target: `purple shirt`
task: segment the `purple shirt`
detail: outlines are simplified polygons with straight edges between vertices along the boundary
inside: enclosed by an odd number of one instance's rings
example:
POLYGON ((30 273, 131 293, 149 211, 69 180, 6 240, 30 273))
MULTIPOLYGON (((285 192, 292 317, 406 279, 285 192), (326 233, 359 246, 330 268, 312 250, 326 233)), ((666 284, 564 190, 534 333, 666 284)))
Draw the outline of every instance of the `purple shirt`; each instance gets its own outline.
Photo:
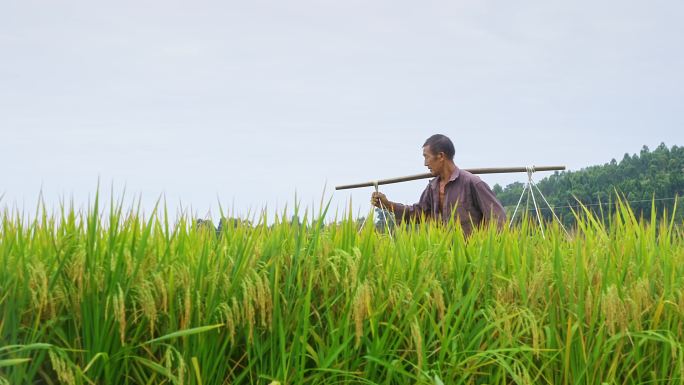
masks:
POLYGON ((479 177, 457 167, 452 174, 444 189, 444 199, 442 211, 439 206, 439 185, 441 177, 436 177, 430 180, 429 184, 423 192, 418 203, 411 205, 406 205, 395 203, 391 204, 393 211, 398 221, 405 221, 414 218, 418 220, 423 216, 447 222, 451 217, 452 210, 456 209, 454 215, 460 221, 465 237, 471 234, 473 228, 485 223, 491 219, 497 222, 499 229, 506 223, 506 215, 503 207, 487 184, 483 181, 479 177))

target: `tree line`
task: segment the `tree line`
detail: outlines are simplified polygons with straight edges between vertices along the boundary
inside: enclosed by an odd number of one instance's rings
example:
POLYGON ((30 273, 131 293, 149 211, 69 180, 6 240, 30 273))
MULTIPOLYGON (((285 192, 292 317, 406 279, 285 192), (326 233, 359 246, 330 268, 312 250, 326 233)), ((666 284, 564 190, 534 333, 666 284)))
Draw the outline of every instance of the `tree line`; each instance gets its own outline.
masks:
MULTIPOLYGON (((600 217, 608 217, 614 211, 616 196, 628 202, 637 217, 641 216, 645 219, 650 220, 653 204, 659 217, 665 212, 671 214, 677 199, 676 219, 680 224, 684 218, 684 147, 673 146, 669 148, 662 142, 654 151, 644 145, 639 153, 630 155, 626 153, 620 162, 613 159, 608 163, 592 166, 576 171, 556 172, 536 183, 539 188, 564 224, 571 225, 575 222, 572 210, 580 210, 580 202, 588 209, 600 217)), ((497 184, 493 186, 493 190, 506 209, 510 218, 521 196, 525 183, 515 182, 503 188, 497 184)), ((526 197, 522 198, 521 207, 523 211, 534 215, 531 200, 528 207, 526 197)), ((553 218, 550 209, 546 208, 540 211, 547 221, 553 218)), ((538 205, 541 199, 536 195, 538 205)), ((541 205, 546 206, 542 200, 541 205)))

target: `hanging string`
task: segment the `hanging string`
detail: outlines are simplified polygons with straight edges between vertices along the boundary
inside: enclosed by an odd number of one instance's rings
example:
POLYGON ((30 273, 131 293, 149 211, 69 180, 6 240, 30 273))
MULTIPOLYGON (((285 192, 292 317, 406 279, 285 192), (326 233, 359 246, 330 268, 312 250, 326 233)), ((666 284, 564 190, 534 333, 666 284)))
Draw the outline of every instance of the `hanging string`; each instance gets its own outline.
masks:
POLYGON ((528 181, 524 187, 509 224, 509 228, 511 228, 523 197, 527 194, 529 205, 529 199, 531 195, 537 219, 542 233, 542 237, 545 238, 543 223, 541 219, 541 208, 537 203, 534 190, 535 189, 551 211, 555 220, 559 223, 564 232, 569 236, 567 229, 556 215, 553 209, 539 188, 533 180, 532 176, 535 171, 534 166, 527 166, 526 169, 528 177, 528 181))
POLYGON ((534 172, 534 166, 529 166, 525 168, 527 168, 528 182, 528 190, 531 194, 536 214, 542 235, 542 238, 545 238, 544 229, 539 208, 537 204, 534 192, 532 189, 534 183, 532 179, 532 175, 534 172))
POLYGON ((517 213, 518 209, 525 194, 526 186, 523 189, 522 193, 516 206, 513 214, 511 218, 511 220, 509 224, 509 228, 511 228, 513 224, 514 219, 517 213))
MULTIPOLYGON (((391 241, 393 238, 389 227, 389 223, 388 218, 389 210, 385 209, 381 199, 379 197, 378 200, 380 205, 381 213, 383 220, 386 226, 387 232, 390 237, 391 241)), ((378 181, 374 181, 373 183, 376 193, 379 193, 378 185, 378 181)))
POLYGON ((562 222, 555 213, 555 212, 551 206, 548 202, 545 197, 541 191, 538 187, 536 183, 533 183, 533 185, 537 190, 544 201, 550 210, 554 218, 560 225, 562 229, 563 229, 567 236, 571 236, 570 235, 565 227, 562 222))
MULTIPOLYGON (((379 200, 380 207, 383 220, 385 223, 386 229, 388 234, 392 240, 394 240, 393 239, 389 225, 388 216, 389 212, 383 205, 381 200, 379 200)), ((362 231, 366 224, 370 215, 363 219, 364 220, 360 228, 359 227, 358 234, 362 231)), ((376 193, 379 193, 378 182, 379 181, 374 181, 373 184, 376 193)), ((391 219, 391 215, 389 215, 390 217, 391 219)))

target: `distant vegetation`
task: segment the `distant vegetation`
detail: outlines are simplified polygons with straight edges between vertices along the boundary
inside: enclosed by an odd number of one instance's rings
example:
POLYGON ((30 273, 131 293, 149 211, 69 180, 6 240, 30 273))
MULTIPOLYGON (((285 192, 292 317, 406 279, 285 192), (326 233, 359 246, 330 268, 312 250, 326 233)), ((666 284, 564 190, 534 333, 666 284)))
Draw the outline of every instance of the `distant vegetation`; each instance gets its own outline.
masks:
MULTIPOLYGON (((600 217, 607 217, 615 208, 614 204, 616 193, 630 202, 631 207, 637 216, 643 215, 644 219, 651 219, 652 199, 655 199, 655 209, 660 216, 664 209, 671 213, 677 196, 679 201, 676 220, 681 223, 684 218, 684 148, 675 146, 669 148, 662 142, 653 152, 646 146, 637 154, 630 155, 626 153, 621 161, 612 160, 606 164, 593 166, 577 171, 558 172, 538 182, 538 186, 565 224, 573 224, 572 208, 577 209, 580 202, 600 217)), ((524 183, 516 182, 503 188, 497 184, 493 189, 511 216, 523 190, 524 183)), ((548 208, 541 210, 546 220, 552 219, 551 211, 548 208)), ((526 202, 523 197, 523 209, 526 202)), ((529 210, 534 207, 530 203, 529 210)))

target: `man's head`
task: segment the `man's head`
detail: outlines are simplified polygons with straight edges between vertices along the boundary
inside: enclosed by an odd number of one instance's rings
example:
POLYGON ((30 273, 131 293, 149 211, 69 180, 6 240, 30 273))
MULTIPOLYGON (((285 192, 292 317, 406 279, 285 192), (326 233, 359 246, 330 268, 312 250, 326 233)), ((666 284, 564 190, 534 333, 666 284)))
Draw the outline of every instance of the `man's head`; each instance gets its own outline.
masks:
POLYGON ((424 165, 435 175, 438 175, 444 168, 448 164, 453 163, 453 159, 455 152, 454 146, 451 140, 446 135, 437 134, 428 138, 425 142, 423 146, 424 165))

